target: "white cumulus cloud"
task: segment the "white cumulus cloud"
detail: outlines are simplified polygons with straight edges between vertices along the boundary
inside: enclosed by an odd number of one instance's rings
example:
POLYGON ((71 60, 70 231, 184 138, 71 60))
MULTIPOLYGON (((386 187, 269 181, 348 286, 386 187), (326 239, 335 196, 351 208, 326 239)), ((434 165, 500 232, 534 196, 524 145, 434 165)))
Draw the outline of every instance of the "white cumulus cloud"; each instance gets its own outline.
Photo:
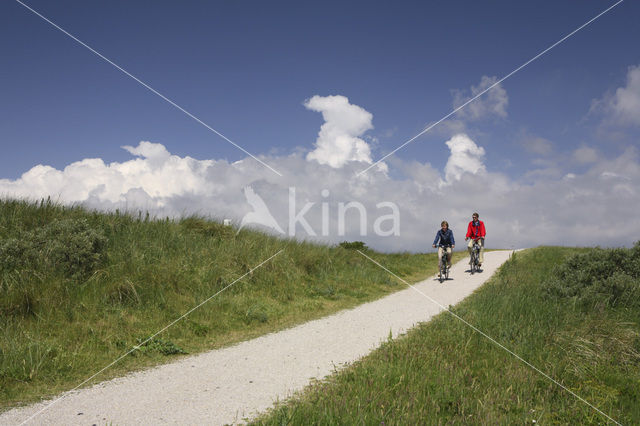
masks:
POLYGON ((633 66, 628 69, 626 80, 626 85, 618 88, 613 93, 608 92, 601 98, 592 101, 590 113, 594 113, 603 115, 604 125, 632 126, 640 126, 640 66, 633 66))
MULTIPOLYGON (((488 233, 487 245, 491 247, 527 247, 542 244, 577 245, 630 245, 640 234, 640 193, 640 166, 637 149, 630 148, 618 157, 611 159, 598 158, 582 172, 565 172, 562 176, 540 174, 527 183, 487 169, 483 162, 484 150, 467 135, 457 135, 446 142, 451 152, 444 170, 425 162, 394 159, 392 174, 374 168, 358 178, 361 163, 351 162, 339 168, 308 161, 299 153, 283 156, 265 157, 266 161, 281 170, 287 170, 288 179, 282 179, 250 158, 233 164, 220 160, 200 160, 163 153, 167 150, 162 144, 142 143, 128 151, 143 155, 123 162, 106 164, 101 159, 87 159, 73 163, 61 170, 41 165, 34 167, 16 180, 0 179, 0 195, 37 199, 48 196, 65 203, 76 203, 103 210, 148 210, 154 215, 177 217, 192 214, 233 219, 237 225, 253 208, 244 195, 248 185, 264 202, 275 220, 285 233, 290 233, 290 208, 296 215, 307 209, 303 216, 316 236, 308 234, 301 223, 294 224, 296 237, 335 243, 346 240, 361 240, 380 250, 428 250, 441 220, 448 220, 457 238, 461 240, 472 212, 477 210, 486 224, 488 233), (375 222, 391 212, 384 202, 394 203, 400 212, 399 235, 381 236, 374 232, 375 222), (368 235, 360 235, 361 219, 359 211, 353 208, 346 213, 345 232, 340 234, 340 203, 353 202, 361 203, 366 213, 364 226, 368 235), (291 187, 295 190, 295 206, 290 205, 291 187), (328 233, 323 236, 323 225, 328 225, 328 233), (611 217, 619 226, 612 226, 611 217)), ((382 223, 382 228, 387 230, 391 223, 382 223)))
MULTIPOLYGON (((506 91, 501 84, 497 84, 485 93, 462 108, 457 114, 460 119, 474 121, 487 118, 506 118, 509 99, 506 91)), ((453 100, 453 107, 458 108, 466 102, 475 97, 498 81, 497 77, 482 76, 480 83, 475 86, 471 86, 470 93, 465 91, 457 90, 452 90, 453 100)))
MULTIPOLYGON (((250 157, 233 163, 214 159, 202 160, 174 155, 162 144, 144 141, 135 146, 122 147, 133 156, 126 161, 106 163, 100 158, 78 160, 59 170, 46 165, 37 165, 17 179, 0 179, 0 196, 39 199, 51 196, 53 200, 103 210, 149 211, 154 215, 176 217, 193 214, 232 220, 238 225, 264 204, 272 227, 299 238, 335 243, 346 240, 360 240, 377 249, 387 251, 428 251, 441 221, 448 220, 458 240, 463 240, 466 226, 473 211, 479 212, 487 227, 489 247, 529 247, 542 244, 619 246, 631 244, 640 234, 640 162, 637 148, 630 147, 615 158, 607 158, 594 149, 584 146, 573 152, 571 160, 523 173, 522 177, 510 177, 492 170, 484 162, 485 150, 466 133, 459 133, 444 142, 451 152, 445 165, 439 165, 416 159, 408 161, 396 158, 389 162, 390 169, 374 168, 358 176, 364 162, 371 162, 368 151, 357 151, 355 142, 347 143, 353 150, 331 157, 331 135, 344 135, 357 139, 371 127, 371 114, 342 97, 314 97, 307 102, 309 108, 322 112, 325 120, 319 135, 314 156, 328 155, 322 163, 297 151, 289 155, 265 156, 264 161, 287 174, 280 178, 250 157), (398 207, 397 235, 380 235, 375 228, 390 231, 392 223, 381 220, 392 212, 389 202, 398 207), (340 212, 351 202, 359 203, 362 207, 340 212), (306 221, 292 221, 292 212, 306 221)), ((535 148, 544 154, 546 144, 535 148)))
POLYGON ((485 152, 484 148, 477 146, 475 142, 466 134, 457 134, 447 141, 446 144, 449 148, 451 153, 445 167, 445 178, 447 182, 459 181, 464 173, 476 174, 485 170, 483 159, 485 152))
POLYGON ((211 183, 207 181, 206 169, 215 162, 211 160, 199 161, 187 156, 183 158, 171 155, 162 144, 141 141, 137 147, 123 146, 125 150, 139 157, 125 162, 105 164, 102 159, 86 159, 71 163, 62 170, 58 170, 49 166, 37 165, 14 181, 4 179, 0 181, 0 192, 20 197, 40 198, 51 196, 64 202, 83 202, 90 198, 100 201, 115 203, 126 201, 126 194, 132 191, 155 198, 158 205, 162 205, 164 198, 181 195, 191 192, 199 192, 207 189, 211 183))
POLYGON ((307 159, 336 168, 344 166, 347 162, 355 161, 372 163, 370 147, 361 137, 366 131, 372 129, 372 114, 359 106, 350 103, 347 97, 339 95, 322 97, 317 95, 303 103, 306 108, 321 113, 325 122, 321 127, 315 145, 315 149, 307 154, 307 159))

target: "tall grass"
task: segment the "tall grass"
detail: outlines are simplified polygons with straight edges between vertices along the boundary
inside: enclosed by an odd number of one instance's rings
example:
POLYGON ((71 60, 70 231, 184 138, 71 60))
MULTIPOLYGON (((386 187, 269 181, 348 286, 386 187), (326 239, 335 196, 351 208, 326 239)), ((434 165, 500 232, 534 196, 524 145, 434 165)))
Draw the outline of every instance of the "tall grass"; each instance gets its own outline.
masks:
MULTIPOLYGON (((633 249, 612 251, 596 249, 540 248, 517 254, 485 285, 455 308, 454 312, 545 372, 622 424, 640 424, 640 314, 637 301, 625 296, 637 293, 640 286, 638 263, 640 245, 633 249), (631 279, 616 279, 622 272, 631 279)), ((292 400, 277 407, 267 415, 257 420, 257 424, 413 424, 605 424, 608 419, 447 313, 443 313, 430 322, 423 324, 397 340, 390 341, 364 359, 312 386, 292 400)))
MULTIPOLYGON (((251 269, 282 249, 282 253, 96 378, 102 380, 136 369, 166 361, 169 357, 218 347, 289 326, 374 299, 404 287, 354 250, 275 238, 258 232, 234 229, 196 216, 180 220, 153 220, 146 215, 92 212, 78 207, 65 207, 46 201, 35 203, 3 199, 0 203, 0 409, 48 396, 73 387, 251 269)), ((436 255, 401 254, 377 255, 406 279, 416 280, 436 272, 436 255)))

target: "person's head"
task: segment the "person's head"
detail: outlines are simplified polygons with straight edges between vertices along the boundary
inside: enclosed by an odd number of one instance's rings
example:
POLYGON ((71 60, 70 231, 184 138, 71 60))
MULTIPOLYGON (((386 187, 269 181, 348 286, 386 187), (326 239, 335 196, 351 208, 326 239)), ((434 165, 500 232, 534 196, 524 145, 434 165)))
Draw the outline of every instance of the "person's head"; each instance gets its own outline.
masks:
POLYGON ((477 221, 479 220, 479 216, 477 212, 474 212, 472 215, 472 217, 473 221, 477 221))
POLYGON ((447 221, 445 220, 441 222, 441 226, 443 230, 447 230, 449 226, 447 221))

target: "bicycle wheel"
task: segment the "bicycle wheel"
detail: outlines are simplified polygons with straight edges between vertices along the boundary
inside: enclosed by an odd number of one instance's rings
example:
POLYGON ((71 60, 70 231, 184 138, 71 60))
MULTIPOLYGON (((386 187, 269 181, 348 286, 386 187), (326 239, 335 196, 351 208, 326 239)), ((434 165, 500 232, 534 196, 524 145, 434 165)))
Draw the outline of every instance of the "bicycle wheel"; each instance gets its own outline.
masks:
POLYGON ((472 275, 475 273, 476 263, 476 255, 475 250, 472 250, 471 259, 470 264, 471 262, 471 269, 470 271, 472 275))

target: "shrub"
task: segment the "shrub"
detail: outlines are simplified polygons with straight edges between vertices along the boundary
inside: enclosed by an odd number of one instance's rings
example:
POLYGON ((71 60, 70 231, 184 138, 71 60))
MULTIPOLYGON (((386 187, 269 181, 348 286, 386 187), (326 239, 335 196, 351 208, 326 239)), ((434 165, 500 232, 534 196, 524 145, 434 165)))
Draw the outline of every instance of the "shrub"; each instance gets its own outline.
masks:
POLYGON ((68 278, 83 278, 94 270, 103 259, 107 240, 101 231, 91 228, 85 219, 65 219, 54 221, 44 226, 28 231, 20 231, 18 238, 10 238, 0 243, 0 273, 10 273, 22 271, 45 272, 57 272, 68 278))
POLYGON ((147 341, 141 338, 136 339, 137 345, 135 350, 130 353, 132 356, 136 356, 139 353, 144 354, 148 354, 155 352, 165 355, 186 354, 188 353, 174 343, 170 341, 166 341, 162 339, 158 338, 154 338, 147 341))
POLYGON ((607 306, 640 306, 640 282, 624 272, 617 272, 601 281, 597 285, 593 285, 586 289, 582 297, 583 301, 590 305, 594 305, 601 303, 607 306))
POLYGON ((367 250, 368 248, 364 242, 360 241, 356 241, 350 242, 344 241, 339 244, 339 246, 345 249, 356 250, 367 250))
POLYGON ((620 306, 629 307, 640 307, 640 241, 631 249, 590 249, 586 252, 571 256, 563 263, 555 268, 553 272, 553 277, 544 283, 544 291, 552 297, 573 298, 581 305, 591 307, 601 304, 610 307, 620 306))

